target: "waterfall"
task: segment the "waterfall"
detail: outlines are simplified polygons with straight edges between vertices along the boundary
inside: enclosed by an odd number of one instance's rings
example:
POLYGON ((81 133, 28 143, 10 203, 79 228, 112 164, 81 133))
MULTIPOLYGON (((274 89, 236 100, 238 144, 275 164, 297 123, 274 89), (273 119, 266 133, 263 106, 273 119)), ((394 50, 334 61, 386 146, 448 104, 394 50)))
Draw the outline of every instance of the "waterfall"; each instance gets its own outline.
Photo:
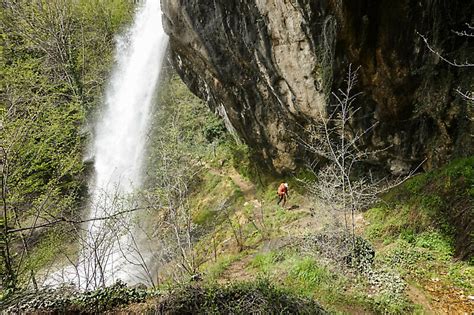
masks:
MULTIPOLYGON (((126 198, 141 186, 141 174, 148 122, 152 102, 167 44, 167 36, 163 30, 159 0, 145 0, 137 10, 132 27, 126 35, 118 39, 116 53, 116 65, 106 93, 105 110, 97 125, 93 148, 95 167, 95 179, 91 187, 92 195, 90 217, 95 218, 102 218, 118 212, 128 211, 137 206, 126 198)), ((108 285, 118 279, 132 282, 141 278, 138 273, 146 272, 141 265, 145 263, 134 240, 130 230, 123 229, 125 223, 130 228, 133 211, 120 216, 126 220, 114 218, 112 223, 105 220, 93 221, 88 224, 85 250, 89 264, 84 270, 88 279, 94 281, 93 285, 98 285, 102 282, 108 285)))
MULTIPOLYGON (((149 116, 168 40, 162 26, 160 4, 160 0, 146 0, 138 5, 133 24, 127 32, 118 38, 115 55, 116 61, 105 95, 104 107, 95 129, 92 149, 95 174, 90 183, 90 210, 83 228, 87 231, 82 239, 82 250, 77 264, 61 271, 62 282, 72 282, 84 289, 111 284, 119 279, 129 283, 144 282, 152 275, 145 267, 148 256, 141 251, 133 230, 134 209, 138 206, 130 196, 141 184, 141 175, 149 116)), ((51 279, 49 283, 60 282, 51 279)))

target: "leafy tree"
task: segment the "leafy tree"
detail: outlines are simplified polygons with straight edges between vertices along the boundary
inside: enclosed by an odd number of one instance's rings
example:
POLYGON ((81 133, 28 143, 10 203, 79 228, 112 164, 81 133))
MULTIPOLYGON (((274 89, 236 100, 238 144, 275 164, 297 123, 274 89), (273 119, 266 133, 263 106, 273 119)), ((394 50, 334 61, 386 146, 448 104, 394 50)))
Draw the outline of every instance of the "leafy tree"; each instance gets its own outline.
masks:
POLYGON ((61 218, 75 218, 79 216, 81 199, 86 194, 86 167, 83 162, 84 150, 87 143, 87 133, 83 131, 88 119, 100 102, 103 86, 113 60, 114 34, 130 19, 133 6, 128 0, 80 0, 76 1, 60 0, 1 0, 0 5, 1 45, 0 74, 1 78, 0 97, 0 155, 1 159, 3 220, 0 238, 3 246, 0 268, 4 288, 35 282, 34 270, 26 262, 32 258, 31 246, 40 242, 46 231, 35 227, 61 218))

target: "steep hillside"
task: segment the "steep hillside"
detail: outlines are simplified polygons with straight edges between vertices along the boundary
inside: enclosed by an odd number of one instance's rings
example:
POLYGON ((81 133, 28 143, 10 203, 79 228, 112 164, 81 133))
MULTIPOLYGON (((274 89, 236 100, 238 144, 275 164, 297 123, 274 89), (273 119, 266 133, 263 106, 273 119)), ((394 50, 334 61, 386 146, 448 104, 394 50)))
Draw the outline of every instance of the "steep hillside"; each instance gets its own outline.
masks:
POLYGON ((176 277, 180 257, 159 269, 159 284, 155 289, 127 288, 122 284, 81 295, 49 292, 39 293, 44 297, 38 300, 36 295, 23 297, 7 302, 9 307, 17 305, 33 309, 80 310, 87 313, 105 309, 121 312, 153 313, 157 311, 167 314, 216 312, 222 315, 231 310, 237 314, 272 312, 274 305, 288 313, 320 314, 319 304, 330 313, 357 314, 464 314, 474 311, 473 293, 474 271, 471 253, 466 256, 467 261, 457 260, 456 233, 462 233, 465 238, 464 247, 472 248, 472 235, 461 226, 448 223, 451 219, 439 205, 451 205, 453 212, 467 215, 463 221, 472 223, 472 197, 469 190, 473 164, 472 159, 459 161, 442 170, 414 178, 387 194, 384 203, 357 216, 359 250, 368 258, 362 270, 346 260, 350 247, 344 246, 341 215, 318 203, 296 182, 290 181, 291 196, 286 207, 277 206, 274 189, 278 182, 268 181, 263 185, 252 183, 234 169, 230 160, 222 164, 222 150, 214 165, 209 165, 201 178, 200 189, 192 194, 192 214, 197 233, 192 247, 196 261, 196 274, 184 273, 179 281, 176 277), (455 194, 468 194, 463 204, 458 204, 450 197, 455 194), (418 197, 403 194, 413 189, 426 192, 418 197), (444 183, 442 190, 434 190, 435 183, 444 183), (447 186, 444 175, 457 185, 447 186), (437 203, 430 202, 437 195, 437 203), (435 182, 429 179, 444 178, 435 182))
POLYGON ((165 183, 175 184, 190 170, 194 173, 186 197, 180 200, 188 205, 185 212, 176 212, 183 224, 176 227, 190 226, 191 243, 185 243, 187 262, 181 254, 172 230, 163 228, 163 222, 172 223, 162 210, 170 207, 157 198, 147 200, 156 202, 143 223, 161 236, 155 254, 156 264, 155 287, 146 289, 141 285, 131 288, 119 283, 112 287, 80 294, 71 288, 13 295, 1 302, 4 307, 63 311, 72 310, 90 313, 99 311, 172 314, 181 313, 233 312, 239 314, 277 311, 274 307, 297 313, 318 314, 324 311, 347 314, 468 313, 474 309, 473 297, 474 267, 472 263, 472 178, 474 164, 472 158, 455 161, 445 168, 417 176, 385 194, 382 202, 365 212, 356 214, 357 238, 357 256, 353 255, 351 238, 344 226, 344 214, 321 201, 304 184, 315 180, 313 174, 304 172, 295 177, 284 178, 260 171, 246 145, 238 144, 225 131, 219 121, 205 110, 205 105, 190 94, 178 78, 172 76, 162 91, 162 107, 155 114, 153 132, 158 134, 148 152, 149 161, 146 197, 165 196, 172 199, 173 194, 161 180, 172 176, 165 183), (290 197, 286 206, 277 205, 276 189, 282 180, 289 181, 290 197), (179 163, 170 165, 172 155, 179 163))

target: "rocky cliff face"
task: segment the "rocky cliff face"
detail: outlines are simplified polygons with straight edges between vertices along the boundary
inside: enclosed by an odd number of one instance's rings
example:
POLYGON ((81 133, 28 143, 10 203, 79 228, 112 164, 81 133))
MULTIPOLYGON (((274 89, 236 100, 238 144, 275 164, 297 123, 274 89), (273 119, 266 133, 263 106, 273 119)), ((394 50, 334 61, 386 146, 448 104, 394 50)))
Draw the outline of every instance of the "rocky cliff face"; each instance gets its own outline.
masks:
POLYGON ((452 30, 463 30, 471 20, 474 7, 471 1, 453 0, 402 0, 398 1, 384 0, 216 0, 212 1, 184 0, 162 0, 165 28, 170 36, 173 63, 183 79, 193 92, 208 102, 209 106, 223 117, 228 128, 240 136, 266 164, 280 171, 292 170, 304 161, 307 156, 295 138, 303 137, 305 128, 311 124, 317 124, 326 113, 331 100, 331 91, 341 87, 349 64, 360 66, 358 89, 362 93, 355 104, 362 109, 352 123, 352 128, 362 130, 378 121, 377 128, 364 139, 366 147, 374 150, 388 148, 377 155, 376 162, 396 173, 406 171, 427 158, 426 168, 442 164, 452 156, 473 154, 473 137, 472 108, 454 89, 472 90, 474 80, 471 69, 451 67, 429 51, 417 32, 428 37, 433 47, 451 59, 474 61, 473 50, 466 37, 457 36, 452 30))

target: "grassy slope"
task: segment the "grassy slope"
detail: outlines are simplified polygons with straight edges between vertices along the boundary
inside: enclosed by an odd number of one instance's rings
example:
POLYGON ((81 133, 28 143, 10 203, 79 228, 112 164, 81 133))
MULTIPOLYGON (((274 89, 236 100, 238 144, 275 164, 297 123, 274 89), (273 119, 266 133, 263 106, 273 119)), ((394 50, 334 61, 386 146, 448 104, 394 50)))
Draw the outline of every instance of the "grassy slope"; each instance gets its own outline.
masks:
POLYGON ((442 169, 414 177, 403 185, 384 196, 384 203, 368 211, 365 216, 369 223, 365 233, 370 240, 376 244, 378 249, 377 262, 398 271, 412 286, 409 291, 411 298, 429 308, 447 313, 468 313, 474 310, 473 301, 469 302, 467 297, 474 294, 473 235, 474 209, 474 157, 454 161, 442 169))
POLYGON ((218 172, 212 171, 206 175, 210 187, 206 186, 205 201, 201 200, 195 210, 195 223, 209 227, 206 234, 195 247, 202 259, 201 271, 205 282, 225 284, 264 278, 295 293, 315 299, 327 309, 338 312, 347 312, 351 310, 358 312, 368 312, 378 309, 378 304, 387 304, 378 302, 376 298, 367 297, 367 289, 358 277, 350 277, 337 271, 337 267, 313 254, 305 251, 298 244, 302 237, 322 231, 333 223, 322 209, 313 208, 301 188, 296 188, 296 181, 292 186, 291 197, 286 208, 277 206, 276 189, 279 181, 269 181, 264 187, 256 187, 240 175, 236 176, 232 165, 224 165, 218 172), (225 211, 219 208, 221 198, 232 195, 236 197, 232 199, 225 211))
MULTIPOLYGON (((323 230, 333 222, 324 211, 313 206, 302 189, 293 189, 288 206, 292 210, 284 209, 276 205, 275 191, 279 181, 269 181, 263 186, 255 186, 241 175, 237 175, 230 162, 219 167, 211 166, 203 180, 205 199, 196 198, 195 222, 206 230, 196 248, 202 260, 201 270, 207 282, 227 283, 264 277, 299 294, 317 299, 327 309, 337 312, 363 312, 386 313, 426 312, 437 310, 448 312, 468 312, 473 308, 467 297, 473 294, 474 272, 472 261, 461 261, 457 258, 472 257, 472 239, 473 179, 473 158, 455 161, 441 170, 417 176, 387 194, 381 204, 364 213, 365 222, 359 225, 359 232, 374 244, 377 251, 374 269, 379 274, 389 274, 387 282, 403 279, 408 283, 401 294, 394 295, 390 286, 382 290, 375 290, 371 278, 343 273, 329 261, 323 259, 298 247, 299 236, 314 234, 323 230), (224 199, 230 200, 226 209, 222 209, 221 204, 224 199)), ((232 160, 229 156, 216 156, 219 161, 232 160)), ((298 185, 294 181, 292 188, 298 185)))
MULTIPOLYGON (((215 150, 204 157, 206 166, 201 175, 197 185, 198 189, 191 197, 194 224, 198 227, 198 240, 195 247, 204 283, 213 284, 224 284, 266 278, 275 284, 291 291, 317 300, 328 310, 345 313, 406 313, 439 308, 435 301, 438 297, 429 295, 430 288, 414 284, 417 280, 412 273, 425 273, 425 279, 441 279, 438 284, 457 285, 464 290, 464 296, 471 294, 472 266, 464 262, 453 262, 453 255, 464 256, 470 250, 463 233, 456 235, 456 222, 472 224, 468 209, 472 209, 472 159, 458 161, 443 170, 415 177, 385 196, 385 202, 364 214, 365 218, 358 216, 359 233, 376 245, 377 253, 372 276, 361 276, 349 271, 341 272, 341 267, 299 244, 304 237, 332 229, 336 220, 324 208, 314 204, 294 178, 260 178, 247 147, 235 144, 231 139, 224 139, 215 146, 215 150), (276 204, 276 189, 281 180, 289 181, 291 196, 286 210, 276 204), (430 276, 435 265, 446 277, 430 276), (451 221, 454 208, 459 219, 451 221), (406 287, 402 278, 410 284, 406 287)), ((466 309, 471 305, 459 295, 456 303, 466 309)))

